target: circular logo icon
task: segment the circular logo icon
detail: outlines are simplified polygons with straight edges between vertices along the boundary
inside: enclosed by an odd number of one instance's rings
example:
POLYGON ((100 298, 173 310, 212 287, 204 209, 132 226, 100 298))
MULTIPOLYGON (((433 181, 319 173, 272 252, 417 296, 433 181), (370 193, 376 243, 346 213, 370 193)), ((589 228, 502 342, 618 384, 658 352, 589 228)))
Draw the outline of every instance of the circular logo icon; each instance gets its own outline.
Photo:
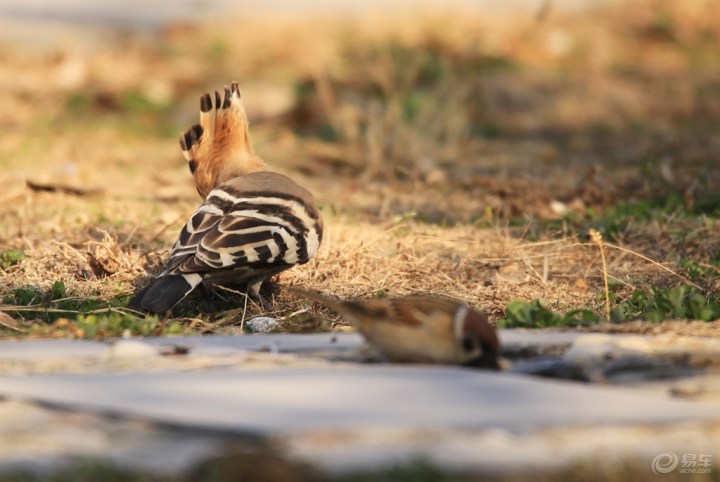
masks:
POLYGON ((678 457, 676 454, 669 452, 658 454, 653 460, 652 463, 652 469, 654 473, 658 475, 663 474, 667 474, 675 470, 678 465, 678 457))

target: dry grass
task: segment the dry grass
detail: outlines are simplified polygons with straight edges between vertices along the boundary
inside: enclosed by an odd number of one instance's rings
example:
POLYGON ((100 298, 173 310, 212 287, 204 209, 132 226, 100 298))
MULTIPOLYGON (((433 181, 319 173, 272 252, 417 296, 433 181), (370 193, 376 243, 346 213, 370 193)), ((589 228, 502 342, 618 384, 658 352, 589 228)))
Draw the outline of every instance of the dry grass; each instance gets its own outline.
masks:
MULTIPOLYGON (((41 39, 0 49, 1 129, 0 251, 22 249, 26 259, 0 270, 0 296, 16 306, 15 290, 29 286, 47 294, 59 280, 76 305, 64 314, 71 322, 80 313, 106 305, 121 313, 123 300, 162 268, 163 258, 184 221, 199 203, 175 139, 196 118, 198 94, 237 79, 242 84, 257 150, 277 169, 286 172, 316 193, 326 219, 327 237, 316 260, 281 275, 278 284, 293 284, 348 298, 428 292, 461 299, 502 319, 507 301, 540 299, 555 311, 583 307, 607 313, 611 288, 617 304, 637 291, 689 283, 709 296, 718 289, 720 241, 716 188, 720 175, 719 25, 711 3, 636 0, 584 13, 535 12, 491 17, 469 12, 419 13, 401 19, 364 16, 345 21, 245 14, 241 36, 234 22, 206 25, 171 25, 156 32, 120 32, 88 43, 82 31, 48 49, 41 39), (649 198, 679 199, 670 209, 656 202, 651 210, 635 211, 632 202, 649 198), (602 252, 587 236, 589 227, 603 232, 602 252), (56 188, 52 193, 29 188, 26 180, 56 188), (687 262, 703 268, 702 275, 688 271, 687 262), (627 212, 612 208, 622 201, 630 202, 627 212)), ((177 319, 158 322, 159 333, 173 320, 190 330, 229 333, 262 309, 230 295, 209 303, 184 302, 177 319)), ((317 309, 289 294, 278 294, 274 313, 289 331, 331 328, 310 315, 317 309)), ((17 312, 6 306, 26 332, 37 313, 17 312)), ((58 307, 47 298, 30 300, 36 307, 58 307)), ((44 336, 56 333, 52 328, 35 332, 44 336)))

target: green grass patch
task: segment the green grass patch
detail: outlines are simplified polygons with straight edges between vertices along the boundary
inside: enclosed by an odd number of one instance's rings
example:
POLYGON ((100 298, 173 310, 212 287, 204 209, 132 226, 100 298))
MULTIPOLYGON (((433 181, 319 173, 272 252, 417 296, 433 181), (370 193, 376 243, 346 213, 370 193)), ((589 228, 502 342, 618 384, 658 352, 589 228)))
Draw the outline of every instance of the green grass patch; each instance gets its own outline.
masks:
POLYGON ((541 301, 535 300, 528 302, 516 300, 506 303, 506 317, 498 321, 497 328, 541 328, 559 326, 574 326, 590 322, 598 322, 602 321, 602 317, 598 316, 592 309, 587 308, 571 310, 565 313, 556 312, 543 305, 541 301))
POLYGON ((705 296, 695 288, 685 285, 681 285, 669 288, 652 288, 647 291, 635 290, 628 299, 617 302, 616 306, 620 320, 627 320, 642 319, 654 322, 673 319, 679 319, 709 321, 720 319, 720 300, 715 292, 705 296))
POLYGON ((1 299, 3 304, 20 307, 37 308, 37 310, 17 310, 15 314, 24 314, 24 317, 36 317, 51 322, 60 317, 65 316, 65 312, 69 313, 73 312, 86 313, 101 309, 106 309, 126 306, 129 301, 129 295, 119 294, 113 297, 100 297, 97 292, 95 297, 77 297, 69 296, 65 284, 61 281, 55 281, 49 289, 43 290, 35 286, 23 286, 15 288, 1 299))
POLYGON ((715 253, 711 258, 706 261, 701 261, 685 258, 681 258, 677 263, 678 268, 681 268, 689 279, 695 281, 700 281, 717 278, 720 274, 720 261, 717 259, 718 253, 715 253))
MULTIPOLYGON (((64 107, 64 114, 71 116, 74 121, 69 127, 86 132, 106 128, 129 134, 135 137, 152 137, 171 138, 181 131, 183 126, 177 125, 173 116, 174 112, 172 100, 165 101, 152 98, 140 90, 133 89, 121 92, 103 93, 71 93, 66 97, 64 107)), ((60 124, 67 128, 68 124, 60 124)))
POLYGON ((400 464, 381 469, 357 470, 331 478, 335 482, 360 482, 383 481, 414 482, 441 482, 458 480, 457 475, 451 473, 436 466, 432 462, 422 458, 420 458, 400 464))
POLYGON ((17 249, 5 250, 7 251, 0 252, 0 268, 7 269, 12 266, 20 262, 25 259, 25 255, 24 251, 17 249))
MULTIPOLYGON (((720 218, 720 196, 708 195, 689 202, 680 192, 671 192, 666 195, 648 199, 620 200, 611 206, 603 207, 588 207, 583 214, 571 213, 562 218, 539 222, 535 222, 527 236, 529 240, 538 240, 548 232, 577 233, 586 233, 592 228, 601 233, 606 241, 618 242, 632 225, 642 226, 655 221, 664 225, 673 223, 681 226, 670 235, 677 241, 694 235, 688 224, 706 229, 720 218)), ((509 226, 521 226, 527 223, 526 219, 510 219, 509 226)))
MULTIPOLYGON (((74 297, 68 295, 67 289, 63 282, 57 281, 47 290, 32 286, 14 288, 11 293, 3 297, 3 311, 14 318, 26 321, 25 326, 31 321, 28 331, 29 335, 48 337, 71 336, 79 338, 96 339, 120 336, 127 332, 134 336, 159 336, 185 333, 186 329, 180 322, 169 320, 162 320, 156 316, 139 317, 124 310, 131 297, 125 293, 114 296, 74 297)), ((17 335, 18 333, 0 329, 0 335, 17 335)))
POLYGON ((652 221, 660 221, 665 220, 674 215, 686 217, 692 214, 687 209, 683 197, 679 194, 672 194, 663 197, 630 201, 622 200, 598 213, 592 210, 588 210, 589 220, 589 228, 593 228, 602 234, 605 239, 613 241, 618 240, 620 234, 625 232, 631 222, 646 223, 652 221))
POLYGON ((538 300, 528 302, 515 300, 506 303, 506 317, 498 321, 497 328, 540 328, 562 326, 568 327, 605 321, 616 322, 639 320, 658 322, 669 320, 688 320, 711 321, 720 319, 720 300, 715 292, 706 296, 693 287, 685 285, 666 288, 652 288, 648 291, 636 290, 627 298, 623 299, 614 293, 610 292, 611 308, 609 320, 590 307, 574 309, 563 313, 551 310, 538 300))

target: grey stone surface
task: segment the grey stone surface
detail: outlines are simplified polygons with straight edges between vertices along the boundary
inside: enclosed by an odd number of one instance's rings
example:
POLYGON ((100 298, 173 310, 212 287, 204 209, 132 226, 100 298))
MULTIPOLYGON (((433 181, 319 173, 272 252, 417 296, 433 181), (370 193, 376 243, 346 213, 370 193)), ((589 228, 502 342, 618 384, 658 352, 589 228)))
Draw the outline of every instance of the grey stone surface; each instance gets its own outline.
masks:
MULTIPOLYGON (((543 379, 509 372, 498 373, 455 367, 358 363, 362 338, 354 333, 321 333, 127 339, 106 342, 45 340, 0 343, 0 468, 9 464, 52 465, 74 455, 98 456, 129 466, 169 472, 181 471, 215 452, 225 434, 254 435, 279 441, 291 457, 332 472, 381 466, 424 457, 443 467, 504 471, 530 467, 551 468, 584 460, 602 464, 632 458, 648 462, 663 451, 720 455, 720 411, 717 376, 705 375, 661 382, 636 379, 633 383, 615 386, 543 379), (181 434, 166 427, 185 427, 181 434)), ((701 354, 700 363, 715 359, 718 345, 715 341, 683 337, 633 337, 541 331, 501 330, 499 334, 508 353, 559 352, 558 360, 582 367, 601 366, 607 360, 641 356, 648 360, 688 360, 690 354, 701 354)))
POLYGON ((6 340, 0 341, 0 359, 9 360, 36 360, 51 359, 61 357, 96 357, 101 355, 106 352, 108 344, 104 343, 84 340, 56 339, 43 339, 41 340, 6 340))
MULTIPOLYGON (((178 345, 189 348, 192 354, 209 354, 213 355, 232 354, 250 351, 292 353, 314 352, 318 351, 343 352, 361 347, 363 340, 358 333, 313 333, 311 334, 258 334, 238 336, 210 336, 170 337, 133 339, 154 346, 178 345)), ((0 341, 0 360, 37 360, 76 357, 99 357, 107 355, 109 347, 123 340, 103 342, 80 340, 25 340, 21 342, 15 341, 0 341)), ((536 349, 563 349, 568 347, 581 335, 573 332, 546 332, 522 330, 499 330, 500 339, 506 350, 515 351, 529 347, 536 349)))
POLYGON ((0 378, 0 395, 15 399, 36 400, 84 409, 125 413, 189 426, 246 432, 281 432, 322 429, 347 429, 357 427, 393 427, 474 429, 498 428, 522 430, 546 426, 595 425, 633 423, 641 424, 720 419, 720 406, 697 402, 677 401, 629 392, 514 375, 445 367, 376 365, 245 370, 219 369, 195 372, 55 374, 0 378))
MULTIPOLYGON (((518 431, 499 428, 480 430, 440 430, 434 431, 369 429, 337 433, 300 432, 286 435, 282 441, 293 457, 308 462, 329 472, 346 472, 350 470, 410 463, 419 456, 446 470, 477 472, 491 474, 523 473, 526 480, 533 480, 541 473, 566 466, 582 464, 597 468, 597 476, 589 480, 601 480, 614 470, 620 469, 623 463, 631 463, 645 468, 643 480, 661 480, 653 478, 652 461, 658 455, 671 452, 681 457, 685 454, 710 456, 713 472, 719 470, 720 450, 720 424, 694 423, 643 425, 619 425, 556 427, 545 427, 530 431, 518 431)), ((668 480, 677 480, 668 475, 668 480)))
POLYGON ((179 337, 147 338, 142 341, 155 345, 162 345, 170 343, 190 347, 192 352, 197 354, 226 352, 233 353, 250 351, 257 352, 286 353, 310 353, 328 351, 334 351, 341 352, 358 348, 363 342, 362 336, 356 333, 323 333, 291 334, 280 333, 276 334, 256 334, 236 336, 179 337))
POLYGON ((112 463, 166 473, 181 472, 190 468, 198 461, 218 453, 222 448, 224 440, 215 434, 195 432, 189 433, 169 428, 162 428, 143 420, 101 416, 80 411, 57 410, 47 406, 16 401, 0 400, 0 470, 16 467, 31 467, 37 471, 52 470, 72 457, 89 458, 93 457, 112 463))

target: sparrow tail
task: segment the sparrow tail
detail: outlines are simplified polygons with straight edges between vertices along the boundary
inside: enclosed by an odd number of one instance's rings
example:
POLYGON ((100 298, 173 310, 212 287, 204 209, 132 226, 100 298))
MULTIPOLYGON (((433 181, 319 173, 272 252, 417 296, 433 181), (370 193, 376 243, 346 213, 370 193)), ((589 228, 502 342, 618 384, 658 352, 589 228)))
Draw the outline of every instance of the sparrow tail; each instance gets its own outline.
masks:
POLYGON ((342 314, 347 312, 347 302, 341 302, 309 290, 292 286, 285 286, 284 289, 317 302, 332 310, 342 314))
POLYGON ((387 316, 387 312, 384 308, 379 310, 375 307, 367 306, 361 302, 349 300, 345 301, 336 300, 306 289, 289 286, 283 288, 317 302, 341 315, 353 325, 357 324, 358 317, 366 316, 375 319, 381 319, 387 316))

